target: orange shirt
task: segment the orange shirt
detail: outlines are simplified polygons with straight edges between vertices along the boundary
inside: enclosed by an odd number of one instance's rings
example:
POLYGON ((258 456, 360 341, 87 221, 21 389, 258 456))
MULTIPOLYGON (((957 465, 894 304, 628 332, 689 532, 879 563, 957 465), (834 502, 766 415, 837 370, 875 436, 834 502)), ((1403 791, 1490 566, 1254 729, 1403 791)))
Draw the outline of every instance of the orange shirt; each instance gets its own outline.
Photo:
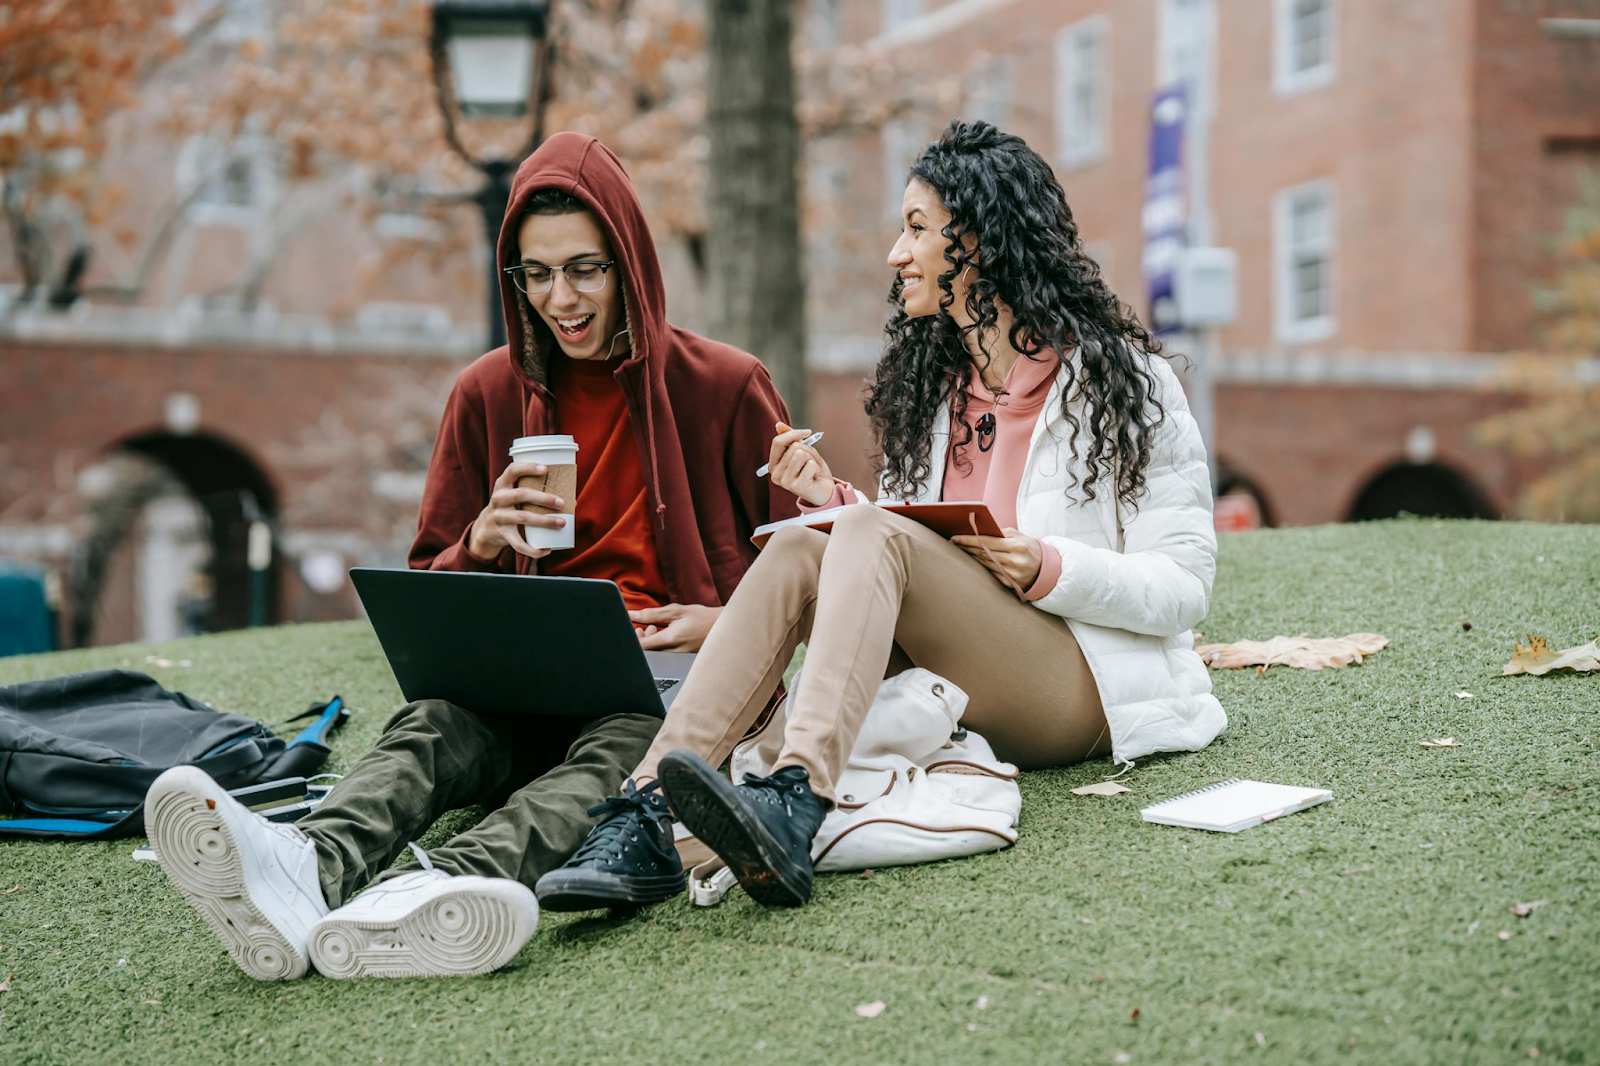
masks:
POLYGON ((575 542, 573 549, 557 550, 539 562, 540 574, 607 579, 617 583, 629 610, 666 605, 671 600, 660 568, 642 467, 622 388, 612 375, 625 356, 606 361, 575 361, 558 353, 550 361, 550 387, 556 402, 557 431, 573 435, 578 444, 575 542))

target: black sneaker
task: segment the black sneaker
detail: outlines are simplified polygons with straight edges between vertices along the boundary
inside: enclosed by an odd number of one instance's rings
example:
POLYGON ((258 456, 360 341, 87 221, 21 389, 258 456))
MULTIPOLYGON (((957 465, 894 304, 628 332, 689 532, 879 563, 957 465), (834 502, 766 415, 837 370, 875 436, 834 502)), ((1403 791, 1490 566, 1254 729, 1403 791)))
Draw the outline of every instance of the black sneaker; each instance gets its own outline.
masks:
POLYGON ((572 911, 644 905, 663 901, 686 890, 685 874, 674 845, 672 821, 657 780, 639 790, 631 780, 625 783, 622 795, 609 798, 587 811, 604 817, 565 865, 540 877, 534 888, 540 907, 553 911, 572 911))
POLYGON ((676 750, 661 759, 660 779, 677 818, 726 863, 750 896, 766 905, 798 906, 810 900, 813 876, 810 848, 825 815, 822 803, 811 790, 807 771, 798 767, 783 767, 767 778, 746 773, 744 786, 734 786, 703 759, 687 750, 676 750))

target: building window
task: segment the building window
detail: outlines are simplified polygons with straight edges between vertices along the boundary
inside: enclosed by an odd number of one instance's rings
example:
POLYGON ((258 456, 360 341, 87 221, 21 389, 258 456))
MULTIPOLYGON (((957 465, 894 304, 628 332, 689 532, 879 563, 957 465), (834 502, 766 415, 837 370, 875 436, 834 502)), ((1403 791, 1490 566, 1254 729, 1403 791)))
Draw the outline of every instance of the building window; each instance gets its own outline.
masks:
POLYGON ((923 15, 923 0, 881 0, 882 20, 882 31, 889 32, 923 15))
POLYGON ((980 67, 969 81, 967 113, 970 119, 986 121, 1004 130, 1010 123, 1011 104, 1012 60, 1008 57, 1000 57, 980 67))
POLYGON ((1086 165, 1105 158, 1109 150, 1108 119, 1109 103, 1108 52, 1109 24, 1104 16, 1096 16, 1071 24, 1058 32, 1055 44, 1055 118, 1057 153, 1061 163, 1068 166, 1086 165))
POLYGON ((904 119, 893 119, 885 123, 882 132, 882 161, 884 174, 883 203, 885 217, 898 221, 901 217, 901 208, 908 179, 908 169, 926 146, 926 141, 918 126, 904 119))
POLYGON ((809 8, 809 30, 810 44, 820 50, 828 50, 838 47, 841 35, 841 23, 840 0, 811 0, 809 8))
POLYGON ((1274 28, 1274 89, 1281 95, 1291 95, 1324 86, 1332 82, 1335 75, 1335 19, 1334 0, 1276 0, 1274 28))
POLYGON ((1279 191, 1274 200, 1274 273, 1276 331, 1279 339, 1288 342, 1306 342, 1326 339, 1335 333, 1334 280, 1334 257, 1336 234, 1336 211, 1332 182, 1317 181, 1279 191))
POLYGON ((226 146, 210 136, 197 136, 184 143, 178 154, 177 167, 179 188, 192 188, 197 184, 188 212, 193 221, 235 225, 251 225, 258 222, 276 194, 277 178, 272 144, 262 137, 246 137, 226 146))
POLYGON ((1212 103, 1215 95, 1216 9, 1213 0, 1162 0, 1158 10, 1156 52, 1157 88, 1185 87, 1187 106, 1198 119, 1207 122, 1214 109, 1212 103))

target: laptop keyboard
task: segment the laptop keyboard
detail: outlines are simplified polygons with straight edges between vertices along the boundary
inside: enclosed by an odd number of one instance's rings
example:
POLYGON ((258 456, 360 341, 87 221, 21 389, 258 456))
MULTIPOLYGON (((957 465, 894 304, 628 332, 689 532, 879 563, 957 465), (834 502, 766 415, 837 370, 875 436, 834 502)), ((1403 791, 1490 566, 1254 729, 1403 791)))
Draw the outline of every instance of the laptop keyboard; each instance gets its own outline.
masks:
POLYGON ((654 678, 655 684, 659 692, 664 692, 678 684, 681 679, 676 679, 654 678))

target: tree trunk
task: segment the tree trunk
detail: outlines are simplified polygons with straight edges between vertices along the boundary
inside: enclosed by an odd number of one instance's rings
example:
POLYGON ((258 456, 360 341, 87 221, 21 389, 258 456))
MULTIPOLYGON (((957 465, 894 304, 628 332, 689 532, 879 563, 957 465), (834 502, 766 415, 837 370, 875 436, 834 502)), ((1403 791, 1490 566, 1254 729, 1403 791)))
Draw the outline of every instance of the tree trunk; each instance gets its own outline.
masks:
POLYGON ((708 33, 707 122, 710 146, 707 194, 710 333, 715 339, 734 344, 758 356, 768 367, 798 426, 808 424, 805 342, 804 256, 799 229, 799 125, 795 110, 795 82, 791 50, 793 0, 707 0, 708 33))

